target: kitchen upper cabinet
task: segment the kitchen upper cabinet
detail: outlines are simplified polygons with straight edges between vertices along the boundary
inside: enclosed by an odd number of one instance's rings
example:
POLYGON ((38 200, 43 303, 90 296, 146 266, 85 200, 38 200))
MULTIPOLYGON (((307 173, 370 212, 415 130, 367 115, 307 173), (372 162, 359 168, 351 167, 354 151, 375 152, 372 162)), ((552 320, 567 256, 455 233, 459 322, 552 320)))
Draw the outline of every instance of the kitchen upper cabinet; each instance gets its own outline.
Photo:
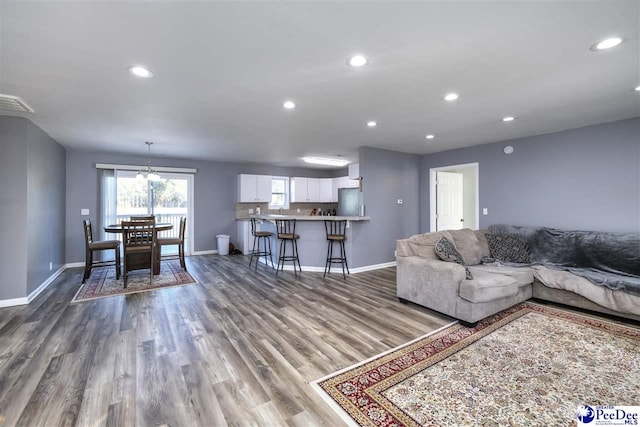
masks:
POLYGON ((320 202, 320 179, 315 178, 295 177, 290 179, 291 198, 291 202, 295 203, 304 202, 320 202))
POLYGON ((272 191, 271 185, 272 176, 242 174, 238 176, 238 202, 254 203, 252 202, 271 203, 272 191))
POLYGON ((320 183, 320 187, 319 202, 337 202, 337 196, 335 199, 333 196, 333 185, 334 179, 330 178, 319 178, 320 183))

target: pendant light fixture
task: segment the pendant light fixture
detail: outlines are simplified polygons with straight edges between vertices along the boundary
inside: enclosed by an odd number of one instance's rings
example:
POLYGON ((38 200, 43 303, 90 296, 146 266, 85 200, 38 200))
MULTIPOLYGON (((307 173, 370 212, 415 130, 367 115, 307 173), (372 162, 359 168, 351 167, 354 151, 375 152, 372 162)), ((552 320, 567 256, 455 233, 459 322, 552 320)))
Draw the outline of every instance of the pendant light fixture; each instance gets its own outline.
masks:
POLYGON ((140 179, 146 179, 150 181, 158 181, 161 179, 158 173, 154 170, 151 167, 150 153, 152 142, 145 142, 148 147, 148 162, 146 171, 140 171, 135 178, 140 179))

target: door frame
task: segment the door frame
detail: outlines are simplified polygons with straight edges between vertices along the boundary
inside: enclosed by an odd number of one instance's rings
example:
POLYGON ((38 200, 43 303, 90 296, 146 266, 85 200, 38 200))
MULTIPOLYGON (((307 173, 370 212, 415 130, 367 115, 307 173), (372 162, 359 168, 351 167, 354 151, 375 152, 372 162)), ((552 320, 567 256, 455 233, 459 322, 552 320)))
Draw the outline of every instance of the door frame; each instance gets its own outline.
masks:
MULTIPOLYGON (((187 179, 187 188, 188 208, 187 216, 186 239, 188 243, 185 247, 185 256, 191 256, 194 252, 194 236, 195 232, 194 221, 195 214, 194 209, 194 177, 195 177, 194 173, 175 171, 164 172, 160 177, 164 179, 187 179)), ((134 177, 137 173, 136 171, 129 169, 116 169, 114 172, 114 177, 116 181, 116 199, 118 194, 117 185, 117 181, 119 173, 127 177, 134 177)), ((147 197, 151 198, 151 189, 147 181, 147 197)), ((151 214, 151 209, 149 209, 147 214, 151 214)))
POLYGON ((436 232, 436 204, 437 197, 436 193, 437 189, 436 184, 436 172, 444 172, 466 168, 473 168, 475 172, 476 186, 475 190, 476 210, 475 217, 476 215, 476 229, 479 229, 479 214, 480 210, 479 205, 479 165, 478 161, 473 163, 469 163, 438 167, 429 169, 429 184, 430 206, 430 232, 436 232))

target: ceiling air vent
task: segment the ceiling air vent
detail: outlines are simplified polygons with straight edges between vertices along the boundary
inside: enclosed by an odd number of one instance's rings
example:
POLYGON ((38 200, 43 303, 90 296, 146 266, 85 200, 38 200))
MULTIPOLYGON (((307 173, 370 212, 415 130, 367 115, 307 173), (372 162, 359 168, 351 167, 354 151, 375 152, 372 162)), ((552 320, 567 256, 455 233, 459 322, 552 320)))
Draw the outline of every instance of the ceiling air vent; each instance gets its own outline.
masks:
POLYGON ((16 112, 29 113, 35 112, 23 101, 19 97, 8 95, 0 94, 0 110, 8 110, 16 112))

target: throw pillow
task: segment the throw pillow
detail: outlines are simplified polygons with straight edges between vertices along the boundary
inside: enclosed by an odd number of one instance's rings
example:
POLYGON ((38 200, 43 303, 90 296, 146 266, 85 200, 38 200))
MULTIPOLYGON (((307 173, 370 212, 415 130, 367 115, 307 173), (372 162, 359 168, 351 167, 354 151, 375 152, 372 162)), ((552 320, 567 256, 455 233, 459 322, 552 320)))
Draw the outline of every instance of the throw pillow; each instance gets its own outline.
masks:
POLYGON ((448 262, 454 262, 459 264, 465 267, 466 277, 467 280, 472 280, 473 278, 472 274, 466 266, 465 262, 461 254, 457 250, 453 243, 446 238, 443 237, 439 239, 434 248, 435 252, 441 260, 448 262))
POLYGON ((526 243, 520 236, 512 234, 495 234, 487 233, 486 235, 489 247, 491 253, 491 257, 501 261, 517 263, 530 263, 529 249, 526 243))

